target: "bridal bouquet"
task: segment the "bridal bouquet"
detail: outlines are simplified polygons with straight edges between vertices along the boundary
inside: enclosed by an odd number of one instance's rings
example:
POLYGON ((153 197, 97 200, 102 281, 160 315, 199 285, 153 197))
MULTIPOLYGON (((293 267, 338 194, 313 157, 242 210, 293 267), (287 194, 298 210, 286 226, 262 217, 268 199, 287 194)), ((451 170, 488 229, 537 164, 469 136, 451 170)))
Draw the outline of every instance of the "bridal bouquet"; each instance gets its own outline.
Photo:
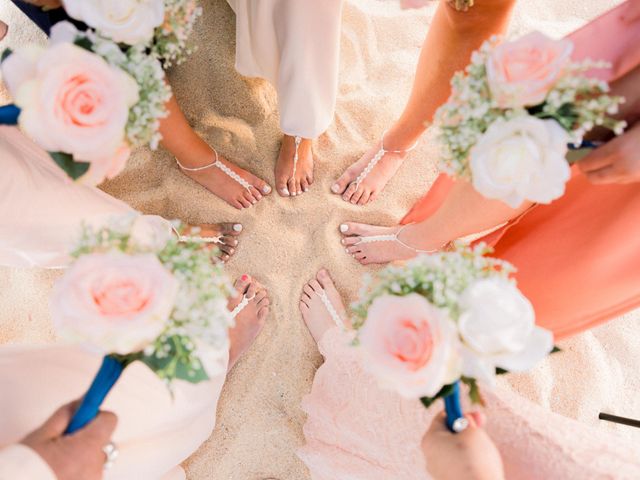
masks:
POLYGON ((159 120, 167 115, 165 104, 171 96, 171 90, 165 82, 161 64, 142 47, 132 47, 123 51, 113 42, 91 32, 79 32, 70 22, 61 22, 53 26, 48 46, 42 47, 30 44, 13 51, 4 51, 0 68, 5 82, 15 101, 18 123, 24 132, 51 154, 56 163, 74 179, 81 178, 84 183, 95 185, 118 174, 124 167, 132 148, 147 144, 155 150, 160 139, 159 120))
POLYGON ((229 347, 228 328, 234 323, 226 303, 232 287, 221 266, 212 262, 209 252, 198 243, 180 243, 167 229, 153 223, 153 217, 137 217, 95 230, 86 226, 73 256, 77 259, 54 286, 51 301, 51 314, 55 329, 62 339, 82 344, 105 355, 103 364, 69 427, 69 432, 79 429, 96 416, 100 405, 126 366, 136 361, 141 361, 168 383, 176 379, 197 383, 224 372, 229 347))
POLYGON ((608 67, 607 63, 590 61, 572 62, 570 56, 574 47, 570 39, 553 40, 538 32, 534 32, 514 41, 499 43, 497 37, 488 41, 472 55, 472 61, 465 71, 456 73, 452 80, 452 92, 448 101, 435 113, 435 123, 439 130, 439 139, 442 146, 441 170, 455 177, 470 180, 477 191, 487 198, 498 199, 515 209, 526 200, 541 203, 549 203, 563 195, 566 183, 570 177, 570 169, 565 157, 570 143, 580 144, 584 134, 596 126, 602 126, 621 134, 626 124, 609 117, 616 113, 624 98, 608 95, 608 83, 586 76, 588 69, 608 67))
POLYGON ((120 44, 131 45, 143 45, 167 67, 175 63, 180 64, 192 51, 189 42, 196 20, 203 14, 198 0, 121 0, 117 2, 109 2, 102 0, 63 0, 64 8, 69 16, 85 23, 97 31, 100 35, 120 44))
MULTIPOLYGON (((514 270, 509 263, 486 256, 489 251, 483 244, 472 248, 458 245, 456 251, 420 256, 404 265, 386 267, 374 277, 366 277, 359 299, 353 306, 356 319, 354 325, 358 332, 356 342, 366 359, 363 363, 383 388, 394 390, 405 398, 419 398, 427 408, 439 397, 450 401, 460 382, 468 385, 471 402, 482 403, 478 380, 492 387, 497 375, 509 371, 521 372, 530 369, 554 349, 552 333, 535 325, 535 318, 532 306, 510 277, 514 270)), ((449 426, 455 430, 455 420, 463 417, 459 411, 452 419, 449 426)))

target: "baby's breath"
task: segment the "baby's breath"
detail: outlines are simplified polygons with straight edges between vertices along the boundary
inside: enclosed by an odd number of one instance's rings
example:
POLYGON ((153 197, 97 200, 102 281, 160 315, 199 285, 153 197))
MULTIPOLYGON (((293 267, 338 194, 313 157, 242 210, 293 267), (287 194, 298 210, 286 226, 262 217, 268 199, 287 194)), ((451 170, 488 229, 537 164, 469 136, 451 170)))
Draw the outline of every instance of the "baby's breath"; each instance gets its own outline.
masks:
POLYGON ((188 43, 196 21, 202 14, 202 10, 197 0, 164 0, 165 10, 165 21, 155 31, 152 49, 152 53, 161 60, 164 67, 167 68, 174 64, 180 64, 196 49, 188 43))

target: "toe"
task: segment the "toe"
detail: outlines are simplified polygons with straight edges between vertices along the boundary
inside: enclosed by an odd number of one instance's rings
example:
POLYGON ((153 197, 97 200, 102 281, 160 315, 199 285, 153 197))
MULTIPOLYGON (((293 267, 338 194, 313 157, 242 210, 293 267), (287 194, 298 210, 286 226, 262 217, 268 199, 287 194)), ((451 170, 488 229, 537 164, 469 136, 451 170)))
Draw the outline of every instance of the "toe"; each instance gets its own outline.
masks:
POLYGON ((246 298, 251 300, 255 299, 256 296, 258 292, 258 286, 254 283, 256 282, 251 282, 251 283, 248 287, 245 294, 246 298))
POLYGON ((217 229, 223 234, 226 235, 238 236, 242 232, 243 228, 242 224, 238 223, 222 223, 216 225, 217 229))
POLYGON ((307 178, 302 178, 300 182, 302 192, 308 192, 310 183, 309 185, 307 178))
POLYGON ((304 286, 303 291, 310 299, 313 294, 314 296, 314 291, 312 287, 308 284, 304 286))
POLYGON ((263 198, 261 193, 259 190, 252 186, 249 190, 253 198, 257 202, 261 200, 263 198))
POLYGON ((264 299, 269 297, 268 296, 267 291, 263 289, 260 290, 256 292, 255 301, 258 303, 264 299))
POLYGON ((257 201, 254 197, 251 191, 252 190, 245 190, 243 194, 245 200, 249 202, 250 205, 253 205, 257 203, 257 201))
POLYGON ((306 182, 309 186, 313 184, 314 183, 314 179, 312 174, 310 174, 305 177, 306 182))
POLYGON ((310 307, 303 301, 302 300, 299 304, 299 306, 300 310, 303 315, 307 315, 310 307))
POLYGON ((228 262, 230 258, 231 257, 227 254, 222 252, 221 253, 218 258, 224 263, 228 262))
POLYGON ((258 310, 257 316, 259 321, 263 323, 266 319, 270 311, 268 306, 264 306, 258 310))
POLYGON ((252 282, 252 279, 250 275, 244 274, 236 280, 234 286, 238 292, 238 293, 243 294, 245 293, 252 282))
POLYGON ((357 236, 368 235, 370 232, 370 226, 366 224, 351 222, 345 222, 340 225, 340 232, 345 236, 357 236))
POLYGON ((236 251, 235 248, 232 247, 227 245, 221 244, 223 245, 218 245, 220 251, 229 256, 231 256, 236 253, 234 252, 236 251))
POLYGON ((371 192, 367 189, 365 189, 362 193, 361 197, 358 200, 357 204, 361 206, 363 206, 367 204, 368 203, 371 196, 371 192))
POLYGON ((360 250, 360 252, 356 252, 354 255, 354 258, 359 261, 366 259, 366 256, 363 251, 362 253, 360 250))
POLYGON ((314 293, 318 293, 322 291, 323 290, 321 285, 315 278, 311 280, 308 285, 313 289, 314 293))
POLYGON ((350 201, 350 203, 355 205, 358 204, 361 198, 364 193, 364 189, 361 185, 354 193, 351 197, 349 201, 350 201))
POLYGON ((361 240, 362 239, 358 236, 352 236, 348 237, 343 237, 341 241, 341 242, 345 247, 359 244, 361 240))
POLYGON ((288 192, 289 191, 291 196, 295 196, 297 195, 297 191, 296 182, 294 178, 290 178, 287 183, 288 192))
POLYGON ((258 308, 266 307, 270 306, 270 299, 267 297, 263 297, 258 303, 258 308))
POLYGON ((238 199, 238 202, 241 204, 242 208, 248 208, 252 205, 250 201, 243 196, 238 199))
POLYGON ((346 170, 338 179, 332 186, 331 189, 332 193, 339 195, 342 195, 353 180, 353 177, 349 170, 346 170))
POLYGON ((347 253, 352 254, 363 251, 359 245, 353 245, 351 246, 350 246, 345 249, 347 253))
POLYGON ((290 192, 287 186, 287 180, 289 180, 285 177, 281 177, 283 178, 278 178, 276 181, 276 189, 279 195, 283 197, 287 197, 290 196, 290 192))
POLYGON ((255 178, 257 179, 252 183, 254 188, 263 195, 267 195, 271 193, 272 189, 271 188, 267 183, 260 179, 255 178))
POLYGON ((238 239, 234 236, 226 235, 227 236, 223 236, 221 240, 222 240, 223 244, 229 246, 233 247, 237 247, 239 243, 238 239))
POLYGON ((349 202, 350 202, 352 197, 356 192, 358 187, 354 184, 356 183, 351 183, 347 188, 342 197, 344 201, 349 202))

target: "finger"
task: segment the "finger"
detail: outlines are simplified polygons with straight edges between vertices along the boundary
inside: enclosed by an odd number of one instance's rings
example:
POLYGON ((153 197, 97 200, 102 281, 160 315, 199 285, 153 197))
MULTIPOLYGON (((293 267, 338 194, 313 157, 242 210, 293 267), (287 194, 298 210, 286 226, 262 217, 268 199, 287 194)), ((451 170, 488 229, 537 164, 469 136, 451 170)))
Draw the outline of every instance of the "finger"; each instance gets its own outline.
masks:
POLYGON ((94 439, 100 446, 104 446, 110 441, 117 424, 118 419, 114 413, 106 411, 100 411, 95 419, 93 420, 78 432, 80 436, 94 439))
POLYGON ((74 414, 80 405, 80 401, 79 400, 64 405, 56 410, 42 426, 40 430, 43 435, 48 439, 56 438, 62 435, 68 426, 74 414))
POLYGON ((614 159, 609 148, 606 145, 599 148, 590 153, 578 162, 578 168, 585 173, 593 171, 612 165, 614 159))
POLYGON ((616 170, 614 166, 608 166, 601 169, 587 173, 586 176, 589 181, 594 184, 605 184, 614 183, 618 181, 621 177, 619 173, 616 170))

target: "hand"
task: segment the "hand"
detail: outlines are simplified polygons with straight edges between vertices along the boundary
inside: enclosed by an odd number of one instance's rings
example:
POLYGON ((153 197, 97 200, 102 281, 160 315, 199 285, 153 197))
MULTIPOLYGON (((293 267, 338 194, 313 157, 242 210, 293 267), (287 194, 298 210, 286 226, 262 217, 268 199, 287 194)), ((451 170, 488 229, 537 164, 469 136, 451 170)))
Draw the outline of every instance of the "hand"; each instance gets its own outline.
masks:
POLYGON ((428 431, 422 439, 422 449, 426 459, 428 472, 437 480, 504 480, 504 473, 501 457, 496 447, 488 435, 481 427, 484 422, 484 417, 478 413, 467 414, 466 418, 470 421, 467 429, 460 433, 454 434, 449 431, 445 424, 445 415, 443 411, 435 417, 428 431))
POLYGON ((104 465, 106 457, 102 449, 109 443, 117 422, 117 417, 111 412, 100 412, 96 418, 84 428, 73 434, 65 436, 63 434, 79 403, 75 402, 66 405, 57 410, 42 426, 25 437, 21 443, 35 451, 49 466, 55 474, 58 480, 98 480, 102 478, 104 465))
POLYGON ((62 5, 60 0, 22 0, 26 3, 28 3, 36 6, 45 8, 46 9, 55 9, 61 7, 62 5))
POLYGON ((625 184, 640 181, 640 130, 640 121, 620 136, 614 138, 602 146, 590 153, 577 163, 580 169, 584 173, 593 184, 607 184, 614 183, 625 184))

